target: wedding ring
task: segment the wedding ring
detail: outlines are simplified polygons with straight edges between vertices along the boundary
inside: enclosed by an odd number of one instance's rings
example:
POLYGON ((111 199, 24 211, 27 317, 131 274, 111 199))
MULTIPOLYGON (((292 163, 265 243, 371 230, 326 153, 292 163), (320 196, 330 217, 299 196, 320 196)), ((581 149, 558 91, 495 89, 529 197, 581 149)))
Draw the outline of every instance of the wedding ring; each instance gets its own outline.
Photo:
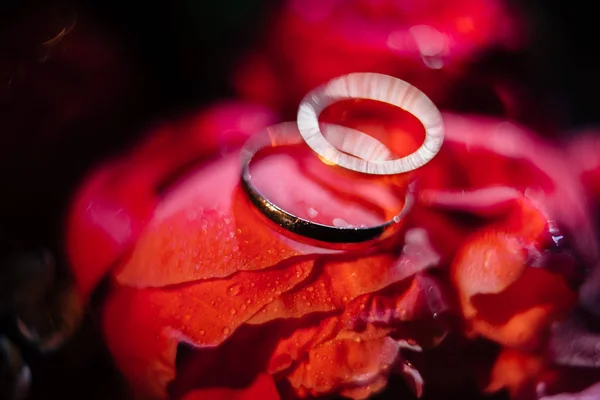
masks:
MULTIPOLYGON (((414 201, 412 186, 408 187, 401 211, 390 220, 382 224, 369 227, 342 227, 319 224, 299 217, 274 204, 257 190, 252 184, 250 168, 251 161, 257 153, 263 149, 272 147, 299 144, 304 141, 295 123, 288 122, 269 127, 264 131, 250 138, 242 149, 240 157, 242 172, 241 186, 254 206, 266 217, 283 229, 282 233, 290 232, 298 237, 291 237, 297 239, 314 241, 320 247, 332 249, 350 249, 384 239, 398 231, 404 218, 411 208, 414 201)), ((359 131, 349 128, 334 125, 322 124, 325 132, 325 136, 338 145, 341 151, 374 159, 388 158, 390 154, 386 147, 375 139, 359 131), (371 150, 368 154, 361 154, 361 143, 368 143, 371 150)))
MULTIPOLYGON (((367 174, 390 175, 408 172, 421 167, 433 159, 440 149, 444 139, 444 127, 441 114, 433 102, 422 92, 405 81, 386 75, 374 73, 352 73, 341 77, 336 78, 308 93, 300 104, 297 119, 298 129, 306 144, 329 163, 351 170, 367 174), (373 160, 342 152, 326 139, 320 129, 319 114, 331 104, 348 99, 362 99, 378 101, 398 107, 414 115, 421 122, 425 129, 425 139, 421 146, 413 153, 397 159, 373 160)), ((368 148, 362 151, 368 153, 368 148)))

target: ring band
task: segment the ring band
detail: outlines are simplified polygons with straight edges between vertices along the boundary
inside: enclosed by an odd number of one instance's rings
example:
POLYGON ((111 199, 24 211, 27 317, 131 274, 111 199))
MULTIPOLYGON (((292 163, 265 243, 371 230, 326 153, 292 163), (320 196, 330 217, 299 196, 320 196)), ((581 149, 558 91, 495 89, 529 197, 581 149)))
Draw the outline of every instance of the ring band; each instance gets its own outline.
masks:
POLYGON ((297 119, 298 128, 305 142, 318 154, 330 163, 355 171, 368 174, 385 175, 392 175, 408 172, 421 167, 434 158, 441 148, 444 138, 444 127, 441 114, 433 102, 422 92, 405 81, 386 75, 374 73, 353 73, 334 79, 308 93, 300 104, 297 119), (322 111, 333 103, 349 99, 361 99, 378 101, 398 107, 414 115, 421 122, 425 129, 425 141, 415 152, 404 157, 392 160, 370 160, 344 153, 337 149, 325 138, 320 129, 319 116, 322 111))
MULTIPOLYGON (((402 226, 401 222, 410 210, 414 201, 412 186, 408 188, 402 210, 390 220, 382 224, 369 227, 339 227, 320 224, 298 217, 274 204, 259 192, 251 183, 250 163, 255 155, 262 149, 272 147, 297 144, 302 143, 302 138, 295 123, 288 122, 272 126, 248 140, 242 149, 240 157, 242 172, 241 186, 255 207, 273 222, 288 232, 318 242, 321 247, 332 249, 348 249, 367 244, 373 241, 385 239, 395 232, 402 226)), ((328 136, 333 137, 343 133, 346 138, 342 141, 342 150, 350 152, 354 145, 364 133, 350 128, 337 127, 331 129, 328 136)), ((326 129, 333 126, 323 124, 326 129)))

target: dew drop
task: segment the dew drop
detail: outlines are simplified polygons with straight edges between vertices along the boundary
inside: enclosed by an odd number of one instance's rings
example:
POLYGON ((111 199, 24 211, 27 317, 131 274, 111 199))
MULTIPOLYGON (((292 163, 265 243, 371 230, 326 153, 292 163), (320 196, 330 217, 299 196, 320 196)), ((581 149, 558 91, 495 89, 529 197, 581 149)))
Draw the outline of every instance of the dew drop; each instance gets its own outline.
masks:
POLYGON ((307 290, 309 292, 313 292, 314 290, 314 288, 312 287, 308 287, 307 290))
POLYGON ((251 298, 247 298, 246 301, 247 304, 251 304, 252 303, 252 299, 251 298))
POLYGON ((246 304, 241 304, 240 308, 243 310, 246 310, 247 306, 246 304))
POLYGON ((239 227, 238 229, 237 227, 236 232, 238 235, 242 233, 242 231, 239 227))
POLYGON ((222 332, 224 333, 222 334, 228 335, 230 332, 230 328, 226 327, 224 327, 222 332))
POLYGON ((340 218, 334 218, 332 222, 333 224, 333 226, 343 228, 349 227, 349 224, 344 220, 340 218))
POLYGON ((240 284, 234 284, 228 287, 228 294, 232 296, 236 296, 240 294, 242 289, 240 284))
POLYGON ((200 331, 199 329, 199 333, 202 337, 203 336, 206 334, 205 330, 201 329, 200 331))
POLYGON ((233 315, 237 314, 237 310, 233 308, 230 310, 230 314, 233 315))
POLYGON ((343 295, 342 300, 343 302, 347 302, 348 301, 348 297, 344 296, 343 295))

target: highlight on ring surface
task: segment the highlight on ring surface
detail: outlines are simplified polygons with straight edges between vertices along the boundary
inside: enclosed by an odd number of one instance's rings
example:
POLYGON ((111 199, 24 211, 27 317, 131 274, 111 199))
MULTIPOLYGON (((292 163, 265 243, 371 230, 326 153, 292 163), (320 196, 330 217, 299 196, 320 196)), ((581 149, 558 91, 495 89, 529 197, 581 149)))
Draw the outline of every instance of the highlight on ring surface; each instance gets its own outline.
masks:
MULTIPOLYGON (((412 85, 402 80, 386 75, 374 73, 352 73, 334 79, 308 93, 302 101, 298 110, 297 121, 299 131, 305 141, 314 151, 331 164, 362 173, 380 175, 391 175, 408 172, 421 167, 433 159, 441 148, 444 140, 444 127, 441 114, 433 102, 422 92, 412 85), (319 116, 324 109, 334 103, 350 99, 361 99, 378 101, 398 107, 414 115, 421 123, 425 130, 425 139, 421 146, 413 153, 400 158, 389 160, 370 160, 342 152, 326 139, 320 129, 319 116)), ((369 153, 369 149, 362 149, 363 154, 369 153)))

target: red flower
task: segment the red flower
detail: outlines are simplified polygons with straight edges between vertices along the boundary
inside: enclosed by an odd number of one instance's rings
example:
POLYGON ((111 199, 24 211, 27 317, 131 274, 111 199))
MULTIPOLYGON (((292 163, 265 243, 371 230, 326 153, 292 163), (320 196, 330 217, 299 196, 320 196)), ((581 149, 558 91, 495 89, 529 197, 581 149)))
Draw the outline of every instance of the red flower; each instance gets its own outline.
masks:
POLYGON ((308 91, 334 77, 352 72, 379 72, 399 77, 414 84, 434 99, 438 99, 446 90, 448 79, 459 73, 463 65, 471 61, 483 49, 496 45, 511 47, 520 46, 521 35, 516 19, 501 0, 463 0, 450 3, 432 0, 423 1, 355 0, 346 1, 332 0, 289 0, 268 31, 264 46, 247 57, 233 80, 240 93, 250 99, 290 113, 308 91))
MULTIPOLYGON (((81 293, 86 296, 110 270, 111 286, 104 305, 103 324, 106 340, 117 364, 138 392, 154 397, 197 398, 280 398, 338 393, 351 398, 364 398, 384 388, 391 374, 400 374, 418 394, 422 391, 423 377, 409 360, 416 351, 428 358, 428 349, 437 345, 451 329, 451 316, 461 318, 467 336, 481 336, 513 349, 536 356, 546 341, 551 323, 561 317, 574 301, 572 285, 577 277, 573 259, 567 252, 545 253, 570 232, 575 246, 586 257, 595 257, 593 231, 581 200, 581 188, 565 167, 560 152, 534 138, 532 133, 502 121, 444 115, 449 139, 437 158, 418 172, 420 199, 397 238, 368 250, 331 254, 281 238, 249 204, 240 191, 237 149, 248 134, 273 121, 268 111, 242 104, 213 108, 193 119, 164 126, 126 156, 113 160, 90 177, 76 198, 71 212, 68 234, 69 251, 81 293), (456 216, 468 214, 470 223, 456 216)), ((392 199, 380 180, 358 179, 323 165, 305 149, 280 150, 254 165, 253 180, 276 203, 314 221, 357 224, 378 221, 392 199), (358 197, 342 192, 353 185, 358 197)), ((398 124, 398 119, 381 118, 378 123, 349 118, 343 123, 375 133, 398 124)), ((494 389, 511 384, 496 372, 494 389)), ((392 146, 395 151, 408 151, 410 141, 392 146)))

